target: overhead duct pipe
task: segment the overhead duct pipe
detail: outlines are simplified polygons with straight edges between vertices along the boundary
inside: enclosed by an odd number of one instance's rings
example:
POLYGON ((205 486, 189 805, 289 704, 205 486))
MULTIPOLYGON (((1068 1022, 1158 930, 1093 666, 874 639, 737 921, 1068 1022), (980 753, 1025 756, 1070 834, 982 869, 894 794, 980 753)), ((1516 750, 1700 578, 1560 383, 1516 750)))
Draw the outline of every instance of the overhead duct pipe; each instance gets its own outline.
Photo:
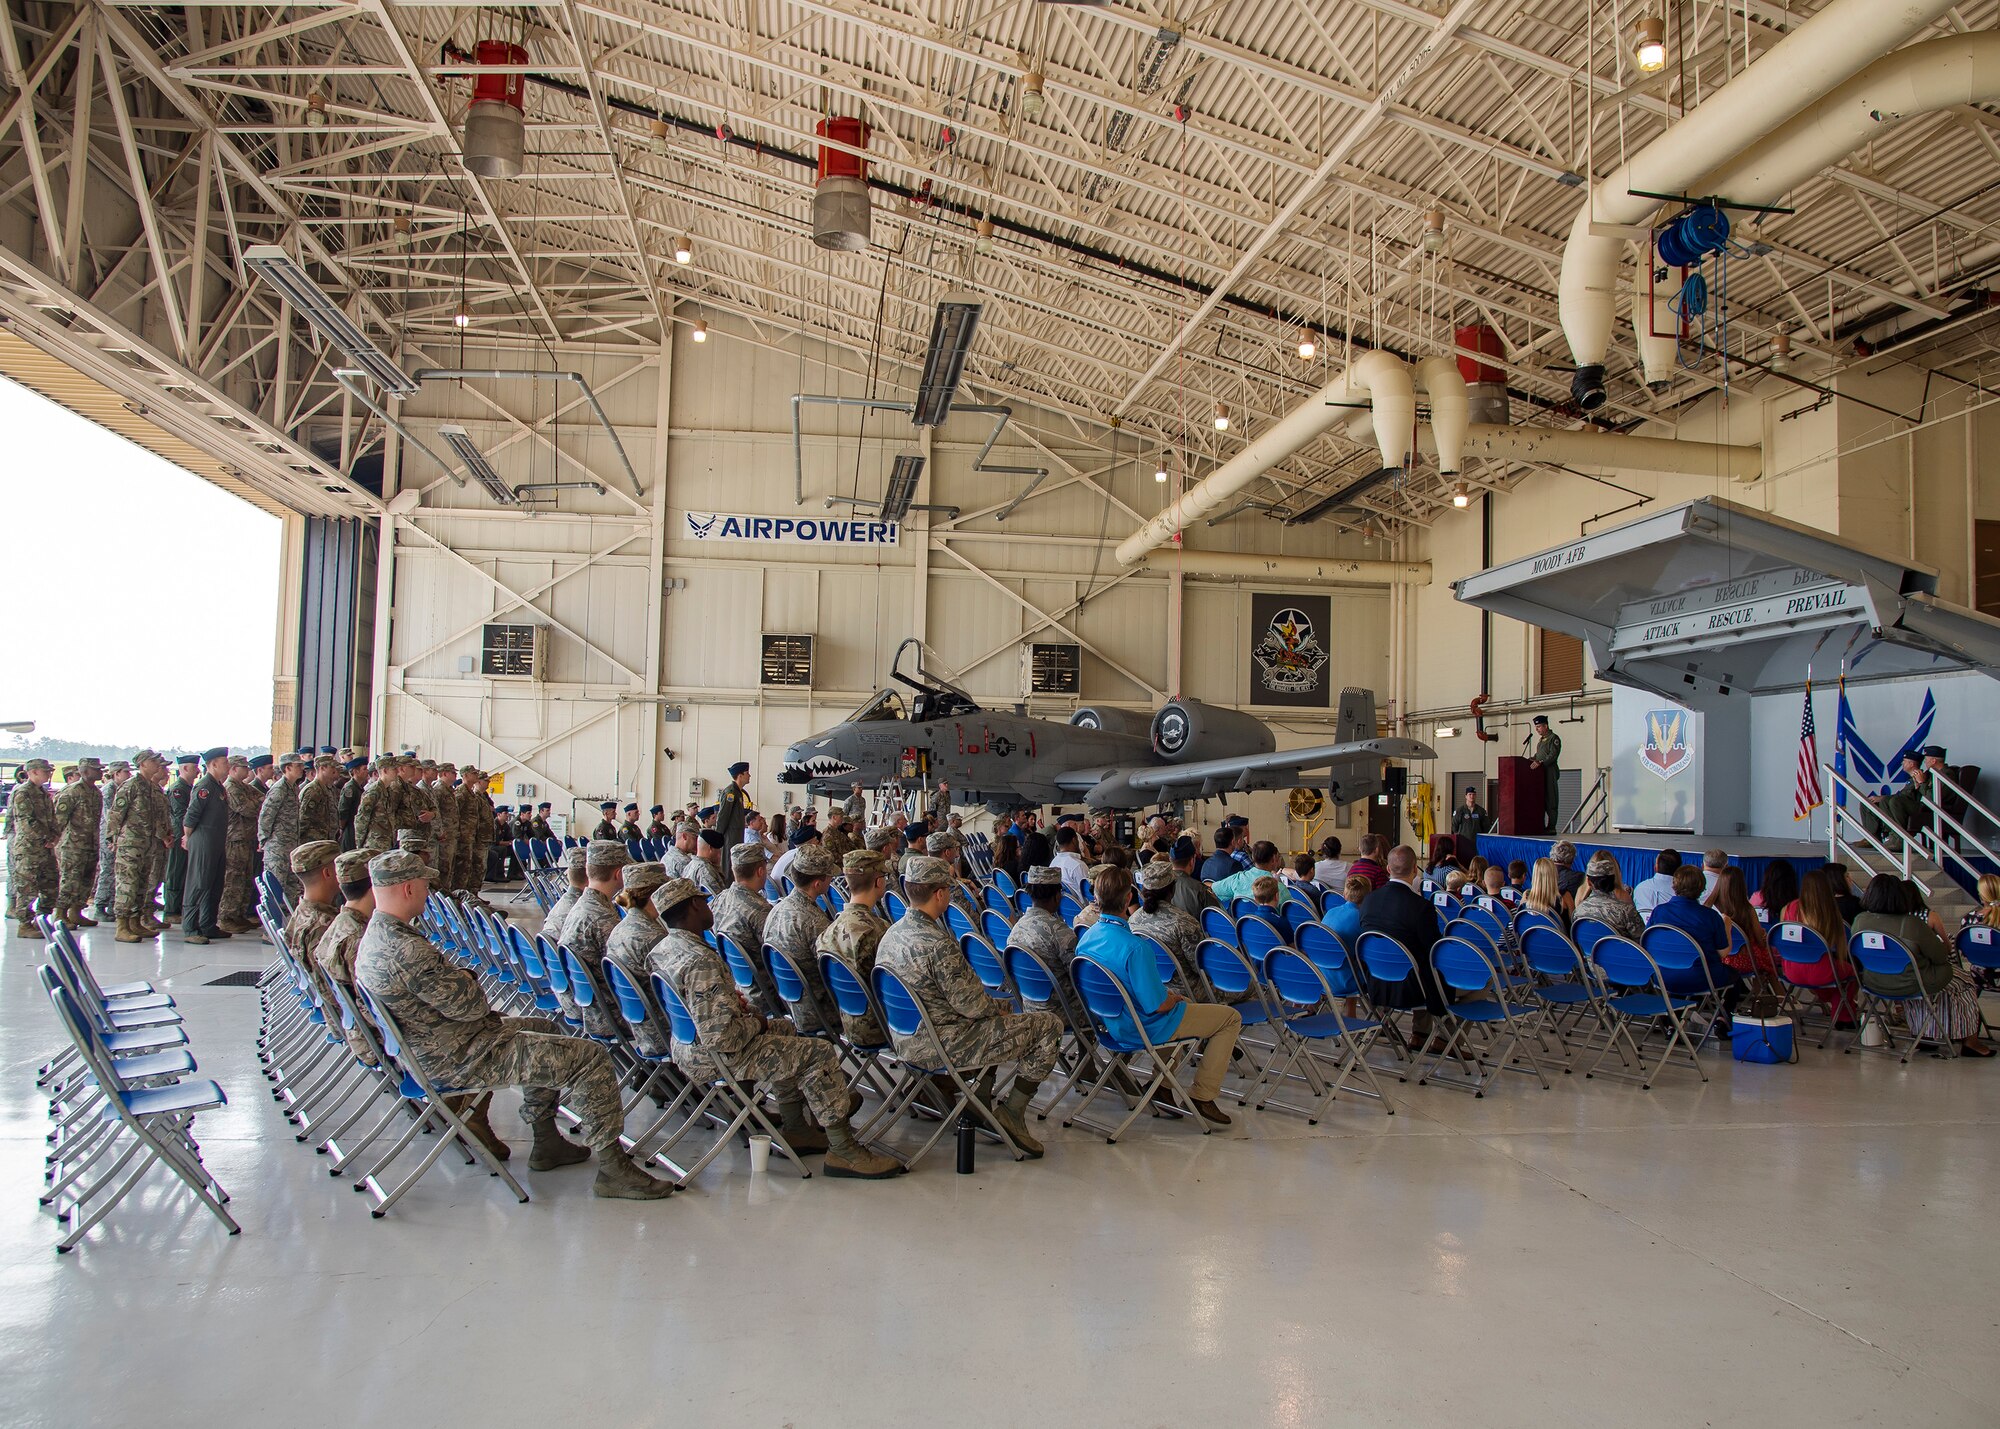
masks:
POLYGON ((1598 231, 1602 226, 1629 227, 1644 224, 1660 202, 1644 192, 1685 192, 1723 156, 1737 154, 1950 9, 1952 0, 1833 0, 1636 155, 1594 185, 1577 214, 1565 248, 1559 290, 1560 321, 1577 370, 1572 392, 1580 408, 1594 410, 1606 401, 1604 365, 1610 342, 1623 235, 1598 231))
POLYGON ((1143 558, 1144 569, 1189 574, 1313 583, 1359 585, 1428 585, 1431 580, 1431 564, 1425 561, 1360 560, 1295 556, 1269 556, 1249 553, 1183 550, 1153 550, 1143 558))
MULTIPOLYGON (((1634 436, 1594 430, 1472 424, 1466 428, 1462 447, 1467 454, 1502 460, 1570 464, 1626 471, 1714 477, 1727 476, 1742 483, 1756 480, 1762 475, 1762 453, 1760 447, 1634 436)), ((1440 443, 1432 428, 1418 428, 1417 450, 1436 457, 1440 443)), ((1368 414, 1360 413, 1349 424, 1347 433, 1357 441, 1367 441, 1368 414)))
POLYGON ((1118 562, 1129 567, 1193 523, 1217 510, 1269 471, 1344 420, 1356 403, 1372 401, 1378 450, 1385 468, 1402 468, 1405 462, 1415 422, 1414 386, 1410 368, 1392 354, 1379 350, 1362 353, 1351 366, 1245 446, 1237 455, 1179 496, 1116 549, 1118 562))
MULTIPOLYGON (((1469 423, 1469 405, 1467 384, 1454 357, 1431 355, 1420 360, 1415 371, 1415 387, 1430 397, 1431 420, 1429 425, 1434 439, 1433 455, 1438 459, 1441 475, 1452 476, 1462 471, 1465 442, 1469 423)), ((1421 443, 1420 431, 1416 439, 1421 443)))

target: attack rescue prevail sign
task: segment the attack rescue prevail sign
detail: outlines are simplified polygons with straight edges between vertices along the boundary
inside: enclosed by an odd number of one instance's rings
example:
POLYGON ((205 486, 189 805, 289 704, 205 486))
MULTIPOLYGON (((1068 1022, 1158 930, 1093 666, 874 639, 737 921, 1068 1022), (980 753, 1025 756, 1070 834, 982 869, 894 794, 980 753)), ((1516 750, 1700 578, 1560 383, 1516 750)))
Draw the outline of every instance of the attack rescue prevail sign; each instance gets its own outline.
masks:
POLYGON ((818 546, 895 546, 899 539, 900 523, 856 518, 789 517, 689 511, 684 514, 684 529, 688 537, 701 542, 755 542, 818 546))

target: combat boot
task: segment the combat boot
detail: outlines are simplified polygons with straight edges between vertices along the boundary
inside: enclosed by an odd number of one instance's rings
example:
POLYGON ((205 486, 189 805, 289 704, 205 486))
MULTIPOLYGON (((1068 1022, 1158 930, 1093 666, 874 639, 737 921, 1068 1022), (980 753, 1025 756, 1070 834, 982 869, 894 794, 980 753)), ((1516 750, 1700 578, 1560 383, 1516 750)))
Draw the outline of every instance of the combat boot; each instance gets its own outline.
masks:
POLYGON ((491 1126, 488 1115, 491 1094, 484 1094, 476 1101, 469 1113, 463 1116, 466 1127, 486 1148, 495 1159, 504 1162, 510 1158, 511 1148, 491 1126))
POLYGON ((825 1140, 831 1144, 822 1167, 830 1178, 885 1179, 906 1173, 907 1168, 895 1158, 863 1146, 855 1137, 849 1124, 843 1122, 825 1130, 825 1140))
POLYGON ((119 916, 116 922, 115 941, 121 943, 139 943, 147 940, 131 915, 119 916))
POLYGON ((19 921, 17 936, 24 939, 42 940, 44 935, 38 926, 30 919, 23 919, 19 921))
POLYGON ((150 910, 134 915, 133 922, 140 932, 148 937, 156 936, 165 931, 166 924, 159 920, 150 910))
POLYGON ((1037 1087, 1024 1086, 1018 1077, 1006 1100, 993 1105, 994 1117, 1029 1159, 1041 1159, 1045 1147, 1028 1132, 1025 1121, 1025 1108, 1037 1087))
POLYGON ((531 1171, 546 1171, 588 1160, 591 1154, 589 1148, 570 1141, 561 1134, 554 1115, 546 1119, 532 1124, 533 1140, 528 1166, 531 1171))
POLYGON ((826 1152, 829 1147, 828 1134, 806 1116, 802 1097, 780 1098, 779 1107, 781 1116, 780 1129, 787 1143, 801 1156, 826 1152))
POLYGON ((83 907, 80 905, 67 911, 62 919, 69 928, 88 928, 98 926, 97 920, 87 917, 83 907))
POLYGON ((620 1147, 615 1144, 599 1154, 599 1166, 593 1185, 593 1195, 603 1198, 637 1200, 657 1200, 666 1198, 678 1188, 674 1182, 657 1178, 649 1174, 620 1147))

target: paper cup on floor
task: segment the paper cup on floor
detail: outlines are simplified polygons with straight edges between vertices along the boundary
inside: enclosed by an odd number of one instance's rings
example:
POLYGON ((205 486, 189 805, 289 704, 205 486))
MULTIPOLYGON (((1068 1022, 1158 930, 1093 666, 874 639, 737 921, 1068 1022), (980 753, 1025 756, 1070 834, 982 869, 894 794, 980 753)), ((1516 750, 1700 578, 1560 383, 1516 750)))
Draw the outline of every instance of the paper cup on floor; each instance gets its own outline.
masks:
POLYGON ((762 1176, 768 1169, 773 1144, 771 1136, 761 1135, 751 1135, 749 1139, 750 1165, 752 1176, 762 1176))

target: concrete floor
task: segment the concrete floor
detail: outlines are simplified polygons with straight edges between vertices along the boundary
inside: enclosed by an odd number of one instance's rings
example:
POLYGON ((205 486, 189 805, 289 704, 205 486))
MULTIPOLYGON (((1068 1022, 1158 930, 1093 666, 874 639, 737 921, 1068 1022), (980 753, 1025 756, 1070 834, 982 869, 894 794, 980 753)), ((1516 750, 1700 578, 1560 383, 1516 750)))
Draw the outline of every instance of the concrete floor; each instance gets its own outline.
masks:
MULTIPOLYGON (((203 987, 222 972, 261 965, 260 944, 115 946, 105 928, 87 939, 101 977, 149 977, 179 998, 202 1069, 233 1096, 199 1133, 245 1231, 234 1239, 158 1176, 71 1256, 54 1254, 54 1223, 35 1207, 45 1122, 32 1071, 59 1035, 34 980, 39 944, 0 943, 0 1419, 7 1425, 596 1423, 626 1425, 1329 1425, 1991 1425, 2000 1419, 1992 1188, 2000 1170, 2000 1064, 1891 1061, 1807 1050, 1796 1068, 1717 1065, 1706 1088, 1681 1075, 1656 1091, 1562 1078, 1550 1093, 1517 1078, 1483 1101, 1441 1088, 1398 1088, 1396 1117, 1350 1102, 1319 1128, 1270 1112, 1206 1139, 1178 1123, 1144 1122, 1120 1145, 1051 1127, 1047 1160, 1017 1165, 987 1151, 975 1176, 955 1176, 946 1145, 913 1175, 885 1184, 749 1177, 742 1152, 723 1157, 689 1192, 648 1207, 593 1200, 588 1166, 524 1178, 535 1199, 524 1207, 463 1164, 444 1163, 381 1222, 290 1133, 253 1059, 256 992, 203 987)), ((524 1135, 508 1095, 493 1114, 524 1164, 524 1135)))

